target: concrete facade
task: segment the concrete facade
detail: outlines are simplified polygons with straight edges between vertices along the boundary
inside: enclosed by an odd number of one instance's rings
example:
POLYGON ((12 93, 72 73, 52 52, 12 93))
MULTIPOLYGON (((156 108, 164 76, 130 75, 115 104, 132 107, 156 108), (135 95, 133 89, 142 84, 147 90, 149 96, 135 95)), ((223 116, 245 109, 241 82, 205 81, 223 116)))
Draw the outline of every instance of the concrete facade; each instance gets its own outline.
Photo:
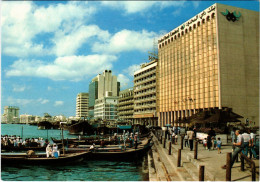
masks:
POLYGON ((109 97, 104 97, 95 100, 94 113, 95 119, 100 119, 108 121, 114 121, 118 119, 117 112, 118 96, 107 96, 109 97))
POLYGON ((2 123, 19 123, 19 109, 20 111, 19 107, 15 106, 5 106, 4 108, 4 112, 2 116, 2 123))
POLYGON ((176 28, 158 40, 159 58, 158 71, 159 69, 158 82, 159 92, 157 109, 158 113, 160 126, 167 124, 172 123, 180 118, 190 116, 200 110, 206 110, 212 108, 231 108, 236 113, 252 121, 252 124, 258 125, 259 117, 259 12, 218 4, 213 5, 176 28))
POLYGON ((133 119, 134 107, 134 93, 133 88, 129 88, 131 89, 126 89, 122 91, 119 92, 118 109, 118 116, 119 120, 121 120, 133 122, 134 118, 133 119))
POLYGON ((88 117, 88 113, 89 101, 89 94, 87 93, 80 93, 77 95, 76 102, 76 117, 88 117))
POLYGON ((142 65, 141 64, 141 69, 135 72, 134 75, 134 123, 141 124, 145 123, 147 125, 153 126, 157 126, 157 122, 158 120, 156 110, 156 94, 157 66, 157 59, 155 59, 150 62, 142 65))

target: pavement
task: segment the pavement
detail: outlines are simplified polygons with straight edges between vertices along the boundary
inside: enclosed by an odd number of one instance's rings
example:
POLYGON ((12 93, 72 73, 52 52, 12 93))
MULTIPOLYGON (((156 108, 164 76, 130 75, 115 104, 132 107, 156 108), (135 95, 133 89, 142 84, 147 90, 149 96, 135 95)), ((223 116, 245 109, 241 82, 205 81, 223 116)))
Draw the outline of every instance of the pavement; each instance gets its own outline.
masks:
MULTIPOLYGON (((198 144, 198 152, 197 159, 194 159, 194 151, 190 151, 188 147, 183 146, 183 150, 181 150, 181 166, 177 168, 178 151, 181 147, 180 142, 180 137, 178 137, 178 143, 171 146, 171 153, 169 156, 169 140, 166 140, 165 149, 158 139, 154 135, 153 140, 154 144, 151 151, 148 156, 149 168, 149 180, 152 181, 199 181, 199 169, 201 165, 204 166, 204 181, 226 181, 226 170, 221 168, 221 166, 226 165, 227 153, 232 152, 231 144, 222 147, 220 154, 219 155, 217 149, 208 151, 204 148, 202 144, 198 144)), ((232 168, 231 173, 231 181, 252 181, 251 173, 252 175, 251 169, 245 161, 245 171, 241 171, 241 163, 239 158, 239 162, 235 162, 232 168)), ((259 181, 259 160, 254 160, 256 167, 256 180, 259 181)))

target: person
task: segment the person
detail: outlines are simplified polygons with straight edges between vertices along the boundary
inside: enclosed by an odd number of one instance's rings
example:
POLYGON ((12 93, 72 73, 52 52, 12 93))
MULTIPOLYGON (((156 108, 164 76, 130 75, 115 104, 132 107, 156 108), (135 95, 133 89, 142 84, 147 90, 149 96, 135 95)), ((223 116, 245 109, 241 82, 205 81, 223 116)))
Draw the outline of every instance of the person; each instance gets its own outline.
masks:
POLYGON ((244 147, 242 153, 247 156, 248 156, 248 152, 249 146, 250 137, 249 133, 245 130, 243 134, 242 135, 242 136, 244 140, 244 147))
POLYGON ((194 135, 195 140, 196 138, 196 134, 197 132, 196 127, 195 125, 193 129, 194 135))
POLYGON ((137 134, 135 134, 134 139, 135 144, 135 148, 136 150, 138 145, 137 141, 138 139, 137 138, 137 134))
POLYGON ((193 143, 194 131, 191 129, 193 128, 189 128, 189 130, 187 132, 189 142, 190 150, 191 152, 193 149, 193 143))
POLYGON ((178 139, 178 135, 176 133, 175 138, 175 144, 177 144, 178 139))
POLYGON ((90 151, 94 151, 95 149, 95 143, 93 143, 90 147, 90 151))
POLYGON ((58 158, 59 154, 58 147, 54 142, 52 150, 52 157, 54 157, 58 158))
POLYGON ((210 152, 211 145, 211 141, 212 143, 211 138, 211 137, 208 133, 207 140, 207 147, 210 152))
POLYGON ((212 147, 212 149, 213 151, 216 147, 216 142, 215 137, 212 137, 211 141, 212 147))
POLYGON ((187 144, 187 147, 189 147, 188 140, 188 136, 189 135, 185 134, 184 138, 185 144, 185 148, 187 144))
MULTIPOLYGON (((237 135, 237 140, 236 144, 234 141, 233 145, 235 146, 234 152, 232 153, 231 162, 231 169, 238 155, 243 149, 243 138, 241 134, 240 130, 236 130, 235 133, 236 137, 237 135)), ((224 169, 226 169, 226 165, 225 165, 221 167, 224 169)))
MULTIPOLYGON (((232 141, 230 142, 234 143, 236 141, 235 128, 233 128, 231 132, 231 139, 232 141)), ((232 153, 234 150, 234 144, 232 147, 232 153)))
POLYGON ((252 154, 254 158, 254 159, 258 159, 260 157, 258 156, 257 155, 255 149, 254 139, 255 135, 251 130, 250 133, 250 139, 249 144, 250 150, 249 150, 251 154, 250 153, 250 158, 252 154))
POLYGON ((220 136, 217 141, 217 144, 218 154, 222 153, 221 152, 221 148, 222 142, 220 138, 220 136))
POLYGON ((204 138, 203 143, 204 149, 207 149, 207 140, 208 139, 204 138))
POLYGON ((48 159, 51 154, 52 156, 52 149, 49 143, 46 147, 46 156, 48 159))
POLYGON ((176 140, 175 139, 176 135, 174 131, 172 134, 172 142, 174 145, 176 140))

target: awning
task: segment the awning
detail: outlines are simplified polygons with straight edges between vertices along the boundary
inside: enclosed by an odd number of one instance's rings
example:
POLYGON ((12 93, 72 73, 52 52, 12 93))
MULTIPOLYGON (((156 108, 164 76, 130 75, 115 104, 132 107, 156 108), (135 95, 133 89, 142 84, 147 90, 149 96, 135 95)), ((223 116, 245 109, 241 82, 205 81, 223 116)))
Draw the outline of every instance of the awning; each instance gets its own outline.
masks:
POLYGON ((132 126, 130 125, 117 125, 118 129, 126 130, 127 129, 132 129, 132 126))

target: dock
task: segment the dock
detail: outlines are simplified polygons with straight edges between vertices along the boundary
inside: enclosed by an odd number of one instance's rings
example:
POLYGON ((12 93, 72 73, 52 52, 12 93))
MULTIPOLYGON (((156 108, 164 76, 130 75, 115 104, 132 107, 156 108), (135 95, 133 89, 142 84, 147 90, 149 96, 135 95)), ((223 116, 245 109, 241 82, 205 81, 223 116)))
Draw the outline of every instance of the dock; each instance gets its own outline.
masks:
MULTIPOLYGON (((226 169, 223 169, 220 167, 226 164, 227 157, 227 153, 232 152, 231 142, 221 148, 221 154, 218 154, 217 149, 211 150, 210 151, 205 149, 202 144, 198 144, 197 159, 194 159, 194 148, 192 152, 189 148, 184 146, 183 142, 183 148, 181 151, 181 156, 180 167, 177 167, 178 163, 178 152, 181 147, 181 137, 178 137, 178 144, 171 144, 171 153, 169 153, 170 140, 166 140, 165 149, 164 146, 164 142, 161 143, 159 139, 154 134, 153 141, 154 144, 148 155, 149 177, 149 181, 199 181, 200 166, 204 166, 204 181, 226 181, 226 169)), ((235 162, 232 168, 231 173, 231 181, 252 181, 252 174, 251 169, 245 161, 245 169, 243 172, 241 169, 241 163, 239 158, 239 162, 235 162)), ((256 181, 259 181, 259 158, 258 160, 254 160, 256 168, 256 181)))

